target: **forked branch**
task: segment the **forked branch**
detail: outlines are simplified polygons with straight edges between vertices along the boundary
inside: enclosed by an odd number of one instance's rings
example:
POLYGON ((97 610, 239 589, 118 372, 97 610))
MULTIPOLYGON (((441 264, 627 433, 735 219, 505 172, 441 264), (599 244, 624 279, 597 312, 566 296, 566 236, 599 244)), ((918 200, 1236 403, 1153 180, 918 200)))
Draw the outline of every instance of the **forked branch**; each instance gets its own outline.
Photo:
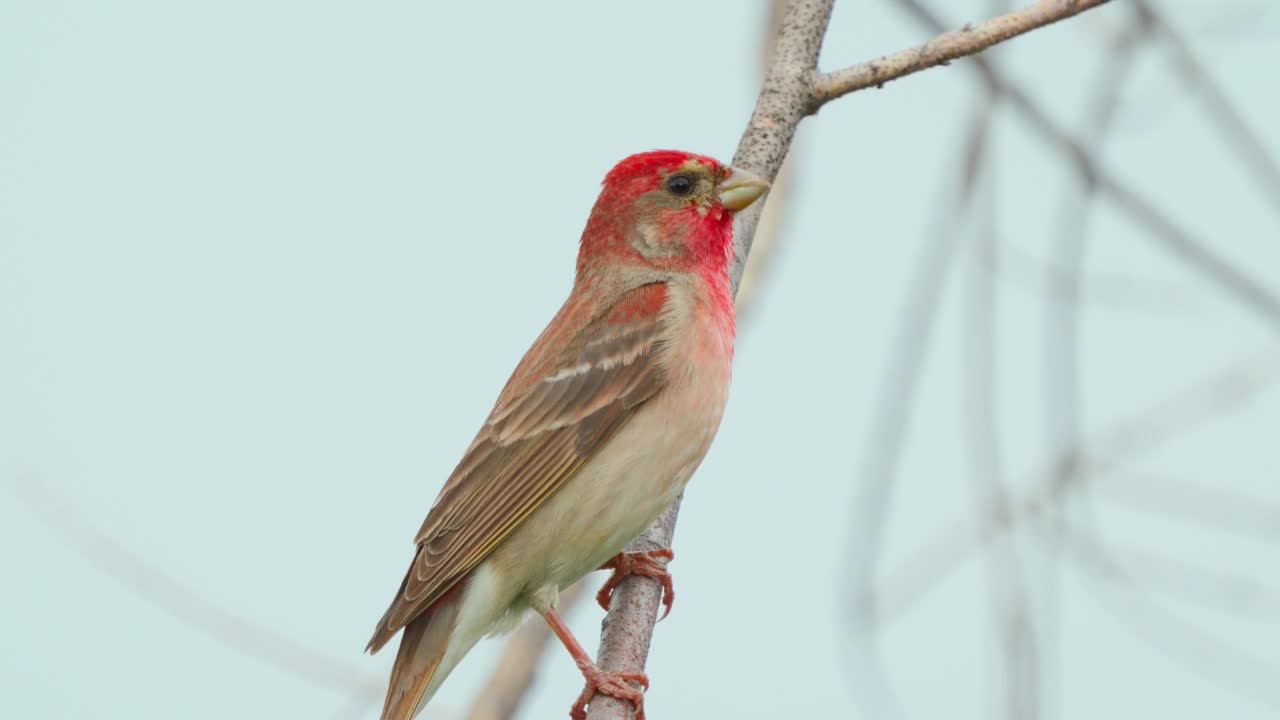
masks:
MULTIPOLYGON (((799 123, 830 100, 869 87, 878 87, 894 79, 973 54, 1013 37, 1104 4, 1109 0, 1043 0, 976 26, 941 35, 924 45, 824 75, 816 69, 834 0, 792 0, 782 17, 772 61, 766 72, 757 103, 732 162, 773 182, 781 168, 799 123)), ((643 577, 630 577, 615 592, 612 606, 604 622, 598 662, 605 671, 643 671, 661 592, 657 582, 643 577)), ((740 214, 735 225, 736 259, 731 271, 731 282, 736 293, 744 271, 764 203, 757 203, 740 214)), ((680 499, 651 526, 629 550, 671 545, 680 499)), ((626 720, 630 705, 610 697, 598 696, 591 704, 588 720, 626 720)))

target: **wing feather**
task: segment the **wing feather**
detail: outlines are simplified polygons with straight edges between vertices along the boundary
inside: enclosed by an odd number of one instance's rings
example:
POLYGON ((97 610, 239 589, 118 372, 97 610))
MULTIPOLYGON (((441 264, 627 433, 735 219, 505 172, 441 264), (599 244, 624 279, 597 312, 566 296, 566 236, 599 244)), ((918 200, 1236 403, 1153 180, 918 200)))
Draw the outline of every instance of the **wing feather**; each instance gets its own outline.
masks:
POLYGON ((369 647, 375 652, 401 628, 440 599, 586 463, 631 416, 635 409, 666 385, 665 372, 659 360, 667 289, 664 283, 650 283, 623 294, 616 303, 583 322, 565 322, 584 310, 569 302, 524 358, 485 424, 440 493, 417 536, 417 552, 396 597, 378 625, 369 647), (580 327, 579 332, 565 332, 562 327, 580 327))

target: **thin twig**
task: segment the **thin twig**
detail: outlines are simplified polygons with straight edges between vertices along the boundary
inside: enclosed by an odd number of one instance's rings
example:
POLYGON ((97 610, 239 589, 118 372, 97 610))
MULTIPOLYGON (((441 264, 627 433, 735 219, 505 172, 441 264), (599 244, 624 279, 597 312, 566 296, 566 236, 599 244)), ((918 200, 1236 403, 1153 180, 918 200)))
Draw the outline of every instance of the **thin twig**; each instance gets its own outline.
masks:
POLYGON ((954 60, 979 53, 993 46, 1025 33, 1074 16, 1082 12, 1107 4, 1110 0, 1040 0, 1030 5, 975 25, 965 25, 962 29, 950 32, 935 29, 942 34, 919 46, 902 50, 887 56, 820 75, 815 85, 815 108, 852 92, 874 87, 878 88, 889 82, 926 69, 947 64, 954 60))

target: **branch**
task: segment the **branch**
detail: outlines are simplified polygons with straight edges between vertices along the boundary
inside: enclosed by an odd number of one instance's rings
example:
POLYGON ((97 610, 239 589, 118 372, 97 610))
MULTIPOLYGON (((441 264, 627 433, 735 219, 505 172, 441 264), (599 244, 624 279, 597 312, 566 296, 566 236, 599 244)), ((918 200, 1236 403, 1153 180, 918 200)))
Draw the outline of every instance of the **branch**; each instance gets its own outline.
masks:
POLYGON ((973 26, 967 24, 960 30, 944 33, 922 45, 821 75, 815 84, 815 108, 852 92, 873 87, 878 88, 889 82, 932 67, 949 64, 953 60, 976 54, 1004 41, 1108 3, 1111 0, 1040 0, 1033 4, 973 26))
MULTIPOLYGON (((761 175, 772 182, 778 175, 799 122, 811 112, 817 61, 834 0, 793 0, 782 18, 773 60, 768 70, 754 111, 733 159, 733 164, 761 175)), ((661 584, 648 578, 632 576, 624 580, 615 591, 611 607, 604 621, 597 664, 607 671, 643 671, 661 594, 661 584)), ((736 258, 729 274, 735 294, 740 284, 763 207, 762 201, 738 214, 735 224, 736 258)), ((681 499, 677 501, 630 546, 631 550, 670 546, 681 499)), ((590 704, 588 720, 626 720, 630 704, 599 694, 590 704)))
MULTIPOLYGON (((753 261, 747 267, 737 286, 735 298, 735 313, 738 332, 740 338, 747 329, 757 307, 769 273, 777 263, 774 258, 780 236, 784 230, 784 218, 794 192, 793 179, 796 153, 793 147, 778 174, 773 181, 756 230, 752 247, 753 261)), ((762 37, 761 74, 766 73, 774 60, 775 44, 788 0, 771 0, 769 17, 762 37)))
MULTIPOLYGON (((781 20, 775 52, 753 112, 733 159, 734 164, 774 182, 779 172, 800 122, 829 100, 861 88, 850 82, 838 92, 830 92, 831 78, 843 76, 846 71, 821 76, 816 67, 834 0, 792 0, 781 20), (819 85, 826 80, 828 91, 824 96, 819 85)), ((604 620, 597 664, 606 671, 643 671, 660 599, 660 584, 648 578, 631 576, 615 590, 612 607, 604 620)), ((1059 6, 1058 16, 1014 32, 974 34, 980 43, 960 45, 969 48, 955 57, 980 51, 1004 39, 1100 5, 1108 0, 1044 0, 1020 12, 1035 14, 1052 6, 1059 6)), ((729 272, 735 294, 740 284, 765 203, 756 203, 739 214, 735 222, 735 260, 729 272)), ((680 498, 627 549, 636 550, 671 546, 680 498)), ((612 698, 598 695, 590 705, 588 720, 626 720, 630 705, 612 698)), ((893 72, 877 71, 872 86, 948 61, 949 57, 931 50, 930 63, 902 65, 893 72)), ((951 41, 944 37, 934 40, 934 47, 946 47, 951 41)), ((921 56, 921 48, 903 52, 921 56)))

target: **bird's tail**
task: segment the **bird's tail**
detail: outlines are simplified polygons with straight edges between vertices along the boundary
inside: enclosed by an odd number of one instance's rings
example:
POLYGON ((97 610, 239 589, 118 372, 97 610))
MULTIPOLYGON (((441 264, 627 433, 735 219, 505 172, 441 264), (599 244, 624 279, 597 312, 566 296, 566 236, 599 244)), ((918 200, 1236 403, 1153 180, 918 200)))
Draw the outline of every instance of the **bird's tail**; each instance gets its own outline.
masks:
POLYGON ((441 667, 453 636, 463 593, 453 593, 407 624, 403 631, 397 656, 392 669, 389 685, 381 720, 410 720, 429 699, 451 668, 452 660, 447 667, 441 667))

